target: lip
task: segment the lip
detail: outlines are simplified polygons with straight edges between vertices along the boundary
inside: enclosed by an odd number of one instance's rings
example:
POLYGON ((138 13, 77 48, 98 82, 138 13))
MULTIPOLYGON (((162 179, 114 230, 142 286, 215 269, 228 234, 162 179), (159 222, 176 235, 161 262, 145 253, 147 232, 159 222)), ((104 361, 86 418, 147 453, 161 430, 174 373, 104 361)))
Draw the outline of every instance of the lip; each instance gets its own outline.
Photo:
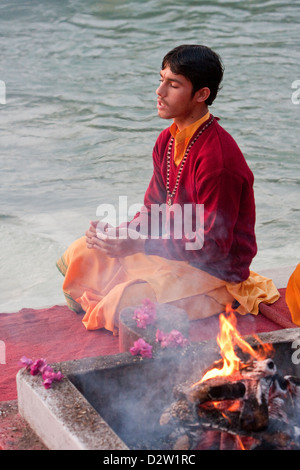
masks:
POLYGON ((164 109, 166 106, 167 105, 160 100, 157 100, 157 108, 160 109, 164 109))

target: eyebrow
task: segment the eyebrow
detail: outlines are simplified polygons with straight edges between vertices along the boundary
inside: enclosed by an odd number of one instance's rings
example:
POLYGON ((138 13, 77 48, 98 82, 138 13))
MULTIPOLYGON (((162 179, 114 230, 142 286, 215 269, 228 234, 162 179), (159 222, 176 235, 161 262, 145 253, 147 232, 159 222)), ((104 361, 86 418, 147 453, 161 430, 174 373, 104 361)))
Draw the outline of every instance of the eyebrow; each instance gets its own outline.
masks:
POLYGON ((163 77, 162 72, 160 72, 161 79, 162 78, 163 78, 168 81, 171 82, 175 82, 182 85, 182 81, 178 80, 180 79, 172 78, 167 78, 163 77))

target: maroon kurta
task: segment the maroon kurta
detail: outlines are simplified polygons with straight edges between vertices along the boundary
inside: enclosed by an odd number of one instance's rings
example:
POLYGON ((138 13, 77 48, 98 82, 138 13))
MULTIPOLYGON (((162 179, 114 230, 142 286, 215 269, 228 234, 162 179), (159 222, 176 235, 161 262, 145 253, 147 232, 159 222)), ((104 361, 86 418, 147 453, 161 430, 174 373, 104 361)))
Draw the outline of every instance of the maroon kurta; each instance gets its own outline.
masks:
MULTIPOLYGON (((255 222, 255 205, 253 189, 254 178, 240 149, 234 140, 219 124, 217 118, 204 131, 194 144, 191 149, 182 171, 178 188, 172 204, 204 204, 204 242, 201 249, 186 250, 186 238, 176 239, 172 236, 166 239, 155 239, 150 237, 146 240, 145 249, 147 254, 159 255, 169 259, 184 260, 201 269, 221 279, 231 282, 239 282, 248 278, 250 264, 257 251, 256 239, 254 230, 255 222)), ((153 152, 153 162, 154 168, 153 175, 145 195, 144 203, 149 211, 151 204, 162 204, 167 202, 166 186, 167 182, 167 154, 171 135, 169 129, 165 129, 158 137, 153 152)), ((172 192, 180 166, 176 167, 173 156, 174 148, 173 144, 170 162, 170 191, 172 192)), ((195 136, 206 123, 204 123, 193 136, 195 136)))

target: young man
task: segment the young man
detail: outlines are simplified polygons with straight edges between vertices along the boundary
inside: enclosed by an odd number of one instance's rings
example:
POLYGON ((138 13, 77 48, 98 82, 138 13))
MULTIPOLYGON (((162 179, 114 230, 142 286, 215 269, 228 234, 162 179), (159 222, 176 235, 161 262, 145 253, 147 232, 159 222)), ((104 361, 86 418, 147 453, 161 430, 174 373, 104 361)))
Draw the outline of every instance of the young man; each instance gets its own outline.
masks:
POLYGON ((146 297, 160 303, 170 303, 184 308, 191 320, 211 316, 224 310, 227 304, 239 305, 238 310, 242 315, 249 312, 257 315, 260 301, 271 303, 280 297, 271 280, 264 278, 248 270, 257 250, 254 228, 255 222, 255 206, 253 190, 253 175, 235 141, 218 123, 218 119, 211 115, 208 108, 216 98, 223 76, 223 67, 219 56, 208 47, 196 45, 183 45, 172 50, 163 59, 160 75, 160 85, 156 91, 158 115, 163 119, 172 119, 173 123, 158 136, 153 152, 153 174, 144 199, 144 206, 141 211, 129 225, 145 231, 141 237, 110 237, 108 227, 100 229, 97 222, 93 222, 83 238, 73 244, 58 263, 59 268, 65 277, 63 288, 71 308, 85 311, 83 322, 88 329, 105 328, 113 331, 118 322, 118 313, 126 306, 137 305, 146 297), (158 224, 158 230, 153 234, 155 207, 165 208, 164 221, 169 221, 168 230, 165 234, 163 223, 158 224), (175 221, 180 207, 180 224, 182 229, 180 237, 175 221), (188 221, 189 231, 185 230, 188 221))

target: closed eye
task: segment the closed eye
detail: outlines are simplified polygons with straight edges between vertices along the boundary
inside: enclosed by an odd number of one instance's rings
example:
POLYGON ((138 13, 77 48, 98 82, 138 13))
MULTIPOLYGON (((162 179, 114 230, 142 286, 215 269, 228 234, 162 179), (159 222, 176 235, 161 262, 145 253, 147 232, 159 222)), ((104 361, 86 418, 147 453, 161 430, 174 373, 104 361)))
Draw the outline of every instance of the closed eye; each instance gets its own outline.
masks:
MULTIPOLYGON (((173 88, 180 88, 177 86, 176 85, 177 82, 174 80, 170 79, 166 79, 166 80, 170 85, 173 88)), ((164 81, 164 79, 162 78, 158 81, 161 83, 165 82, 164 81)))

